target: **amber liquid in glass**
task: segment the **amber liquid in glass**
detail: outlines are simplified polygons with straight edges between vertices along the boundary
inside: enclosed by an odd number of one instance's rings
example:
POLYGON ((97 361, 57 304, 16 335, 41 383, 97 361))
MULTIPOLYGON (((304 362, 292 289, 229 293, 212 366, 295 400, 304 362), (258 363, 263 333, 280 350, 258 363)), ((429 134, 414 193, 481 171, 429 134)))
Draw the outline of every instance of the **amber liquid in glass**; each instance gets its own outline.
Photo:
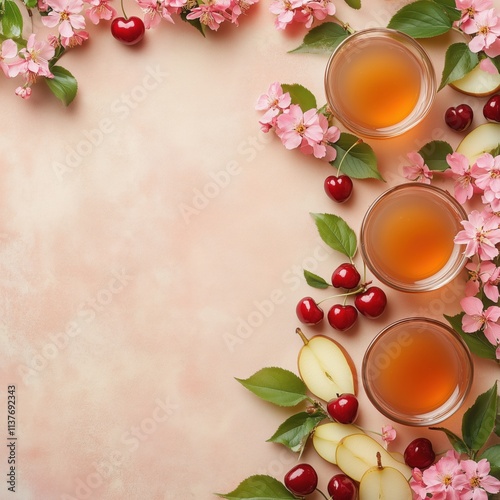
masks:
POLYGON ((392 357, 389 365, 381 370, 376 383, 378 393, 389 405, 400 412, 415 415, 433 411, 446 402, 454 392, 459 378, 457 358, 450 354, 451 349, 448 343, 439 333, 422 330, 409 330, 410 338, 406 345, 397 356, 392 357))
POLYGON ((419 66, 414 56, 405 49, 398 46, 394 41, 374 41, 372 45, 361 48, 350 56, 349 63, 344 65, 343 72, 335 77, 339 79, 339 94, 342 98, 342 105, 353 122, 363 124, 367 127, 377 129, 392 126, 404 120, 414 109, 419 99, 421 84, 421 78, 419 66))
POLYGON ((376 254, 377 265, 386 273, 402 281, 411 283, 429 278, 441 270, 448 262, 454 249, 454 240, 456 229, 456 224, 450 214, 443 208, 430 202, 424 202, 410 195, 406 198, 400 199, 383 209, 377 219, 373 232, 376 236, 376 240, 373 244, 376 254))

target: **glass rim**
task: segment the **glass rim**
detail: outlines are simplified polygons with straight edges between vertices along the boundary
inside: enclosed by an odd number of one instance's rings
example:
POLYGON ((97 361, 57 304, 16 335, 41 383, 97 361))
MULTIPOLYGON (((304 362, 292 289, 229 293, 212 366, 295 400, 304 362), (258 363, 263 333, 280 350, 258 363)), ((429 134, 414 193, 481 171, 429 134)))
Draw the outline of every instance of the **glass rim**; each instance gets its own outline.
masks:
POLYGON ((382 329, 371 341, 366 350, 362 360, 361 375, 362 382, 366 395, 375 408, 384 416, 400 424, 417 427, 430 426, 444 421, 456 412, 462 405, 470 392, 474 376, 474 365, 470 349, 460 335, 450 326, 436 319, 417 316, 397 320, 382 329), (465 382, 461 384, 459 394, 451 395, 446 402, 434 410, 420 415, 409 415, 393 409, 388 404, 384 404, 374 393, 367 373, 371 356, 378 344, 386 335, 396 331, 401 327, 410 324, 424 324, 432 327, 435 332, 446 335, 454 345, 454 351, 461 354, 464 361, 460 367, 460 373, 466 375, 465 382))
MULTIPOLYGON (((455 213, 460 220, 467 220, 467 214, 465 210, 459 202, 445 190, 436 186, 417 182, 407 182, 387 189, 376 198, 368 208, 361 222, 359 247, 363 261, 377 279, 394 290, 411 293, 418 293, 434 291, 444 286, 457 277, 460 272, 464 269, 468 259, 462 250, 464 246, 455 244, 457 248, 457 254, 449 269, 445 273, 439 274, 439 272, 428 278, 423 282, 405 282, 389 276, 385 273, 377 268, 373 261, 367 240, 367 228, 375 210, 388 198, 396 193, 410 189, 422 190, 444 201, 449 209, 455 213)), ((452 256, 449 257, 451 262, 452 256)))
POLYGON ((334 117, 338 119, 342 124, 352 132, 371 139, 384 139, 399 136, 413 128, 427 116, 433 104, 437 91, 437 82, 434 66, 427 52, 417 40, 404 32, 390 28, 378 27, 362 29, 349 35, 337 45, 329 57, 324 74, 324 84, 327 103, 334 117), (364 38, 377 35, 381 38, 390 37, 401 43, 413 52, 417 52, 420 57, 418 60, 422 73, 427 75, 428 87, 425 97, 425 106, 416 113, 417 106, 406 118, 399 122, 390 126, 379 129, 375 129, 357 124, 345 116, 335 104, 335 100, 329 87, 329 81, 332 67, 337 56, 348 45, 359 38, 364 38))

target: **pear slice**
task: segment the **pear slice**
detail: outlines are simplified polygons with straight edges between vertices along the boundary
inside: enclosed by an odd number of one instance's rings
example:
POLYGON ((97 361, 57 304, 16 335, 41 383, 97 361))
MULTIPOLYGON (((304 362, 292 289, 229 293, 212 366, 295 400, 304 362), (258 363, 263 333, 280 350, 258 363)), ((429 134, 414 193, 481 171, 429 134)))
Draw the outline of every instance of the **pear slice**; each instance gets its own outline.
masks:
POLYGON ((475 160, 482 154, 491 152, 499 146, 500 142, 500 124, 496 123, 485 123, 480 125, 467 134, 456 148, 456 152, 460 153, 466 156, 472 164, 475 160))
POLYGON ((373 467, 377 467, 378 463, 377 458, 377 453, 379 453, 383 464, 387 467, 391 467, 397 470, 408 480, 412 474, 411 468, 392 457, 388 451, 383 448, 376 440, 365 434, 358 433, 347 436, 341 440, 337 447, 336 454, 336 461, 337 465, 346 475, 359 482, 365 473, 373 467))
POLYGON ((500 89, 500 73, 492 74, 482 70, 478 65, 461 79, 453 81, 449 85, 454 89, 464 94, 479 97, 483 97, 491 95, 499 91, 500 89))
POLYGON ((363 500, 412 500, 413 496, 407 479, 399 471, 394 468, 382 465, 381 455, 377 453, 377 466, 368 469, 362 476, 359 487, 359 498, 363 500))
POLYGON ((336 464, 336 450, 339 443, 346 436, 363 432, 361 429, 354 425, 350 424, 343 424, 336 422, 328 422, 330 423, 321 424, 315 428, 312 438, 312 444, 319 456, 320 456, 325 460, 333 464, 336 464))
POLYGON ((353 372, 353 363, 343 348, 336 342, 330 338, 322 335, 316 335, 308 339, 298 327, 297 332, 300 336, 304 344, 301 349, 298 356, 298 370, 302 379, 311 393, 324 401, 328 401, 343 393, 350 393, 355 394, 355 384, 353 372))

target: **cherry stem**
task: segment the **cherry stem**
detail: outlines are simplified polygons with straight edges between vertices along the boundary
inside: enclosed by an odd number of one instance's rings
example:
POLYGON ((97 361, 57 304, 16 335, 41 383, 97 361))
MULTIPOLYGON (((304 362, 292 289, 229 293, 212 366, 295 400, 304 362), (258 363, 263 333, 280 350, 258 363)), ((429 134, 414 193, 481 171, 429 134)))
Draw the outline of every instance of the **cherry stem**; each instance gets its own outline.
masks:
POLYGON ((327 297, 317 302, 317 306, 324 302, 332 299, 342 297, 346 298, 349 296, 355 295, 359 293, 364 291, 369 284, 371 284, 371 280, 370 282, 365 282, 357 288, 342 294, 339 294, 327 297))
POLYGON ((342 165, 346 157, 354 147, 355 147, 363 142, 363 140, 358 138, 356 142, 352 144, 344 154, 338 165, 337 170, 337 175, 339 175, 340 174, 342 165))
POLYGON ((120 0, 121 9, 125 19, 128 19, 128 17, 125 11, 124 6, 123 0, 120 0))
POLYGON ((329 500, 329 499, 324 493, 324 492, 317 488, 316 487, 316 491, 322 495, 325 500, 329 500))

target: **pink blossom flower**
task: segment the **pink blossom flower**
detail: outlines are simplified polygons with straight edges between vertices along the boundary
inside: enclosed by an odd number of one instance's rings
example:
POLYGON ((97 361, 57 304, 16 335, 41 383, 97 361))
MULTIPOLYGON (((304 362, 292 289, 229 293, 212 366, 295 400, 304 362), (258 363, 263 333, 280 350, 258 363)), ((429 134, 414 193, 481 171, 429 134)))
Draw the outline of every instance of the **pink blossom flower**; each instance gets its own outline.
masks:
POLYGON ((83 0, 47 0, 47 5, 52 9, 47 16, 42 16, 42 21, 44 25, 50 28, 58 26, 58 30, 61 36, 68 38, 72 37, 74 34, 74 30, 85 29, 85 18, 81 14, 83 7, 83 0))
POLYGON ((300 146, 304 140, 312 147, 322 141, 324 136, 323 130, 319 122, 318 114, 315 108, 303 112, 300 106, 292 104, 289 108, 287 113, 280 114, 277 119, 277 133, 286 149, 294 149, 300 146))
POLYGON ((477 34, 469 43, 469 49, 475 53, 483 51, 490 57, 495 57, 500 54, 500 42, 498 38, 500 35, 500 18, 494 9, 479 11, 475 14, 473 23, 462 26, 463 31, 468 34, 477 34))
POLYGON ((428 498, 427 491, 427 487, 423 480, 423 473, 419 468, 414 468, 412 472, 412 476, 409 482, 411 488, 416 495, 420 499, 424 499, 428 498))
POLYGON ((230 18, 231 22, 238 26, 238 20, 239 16, 243 15, 252 5, 258 2, 258 0, 232 0, 229 8, 230 18))
POLYGON ((66 48, 73 48, 82 45, 84 41, 88 40, 89 36, 88 32, 84 30, 80 30, 74 32, 73 36, 69 37, 65 37, 61 36, 61 45, 66 48))
POLYGON ((289 93, 284 93, 282 88, 279 82, 273 82, 270 86, 266 94, 262 94, 258 99, 254 109, 264 111, 265 112, 259 122, 264 130, 266 132, 276 124, 276 117, 289 107, 291 103, 291 97, 289 93))
POLYGON ((331 144, 335 143, 340 137, 340 130, 335 126, 329 127, 328 120, 323 114, 319 113, 318 116, 318 120, 323 132, 323 138, 317 143, 313 143, 310 141, 302 141, 300 148, 304 154, 312 154, 317 158, 323 159, 330 162, 336 158, 336 150, 331 144))
POLYGON ((456 152, 455 153, 447 155, 446 160, 449 166, 450 166, 451 174, 455 181, 454 190, 454 196, 462 205, 467 200, 472 198, 474 193, 474 180, 477 175, 479 175, 479 169, 476 163, 471 168, 468 158, 461 154, 456 152))
POLYGON ((6 76, 10 78, 12 70, 9 68, 13 65, 21 61, 18 56, 17 44, 11 39, 7 39, 2 42, 0 52, 0 67, 6 76), (5 61, 9 59, 11 61, 5 61))
POLYGON ((422 482, 426 485, 427 493, 431 494, 433 499, 454 500, 459 500, 459 494, 453 487, 453 481, 456 475, 461 472, 458 453, 453 450, 449 450, 444 457, 423 472, 422 477, 422 482))
POLYGON ((111 0, 89 0, 89 4, 92 6, 85 12, 88 16, 92 23, 97 25, 101 20, 109 20, 113 19, 117 15, 116 11, 110 4, 111 0))
POLYGON ((489 9, 493 6, 491 0, 456 0, 456 8, 461 11, 461 17, 459 23, 461 25, 462 29, 467 28, 471 25, 474 27, 474 19, 477 14, 482 11, 489 9))
POLYGON ((497 322, 500 317, 500 307, 496 306, 491 306, 484 310, 484 306, 481 300, 476 297, 466 297, 460 300, 460 304, 465 314, 462 319, 462 327, 465 333, 471 333, 483 331, 485 336, 492 345, 497 346, 500 342, 500 326, 497 322))
POLYGON ((296 9, 295 15, 293 20, 304 23, 307 28, 310 28, 315 19, 320 20, 324 20, 328 16, 332 16, 335 14, 336 10, 335 6, 331 0, 311 1, 305 0, 300 8, 296 9))
POLYGON ((220 25, 226 18, 225 10, 230 6, 230 0, 209 0, 208 3, 203 3, 191 10, 190 13, 185 17, 189 20, 199 19, 200 23, 207 26, 211 29, 215 31, 219 30, 220 25))
POLYGON ((461 500, 487 500, 489 493, 500 493, 500 481, 489 474, 490 470, 490 465, 487 459, 483 459, 478 462, 471 460, 465 460, 461 461, 460 466, 464 473, 456 476, 453 481, 453 487, 463 490, 460 497, 461 500))
POLYGON ((476 296, 480 289, 480 276, 479 278, 480 265, 473 262, 470 262, 465 266, 468 271, 469 277, 466 283, 465 290, 465 297, 476 296))
POLYGON ((409 166, 403 166, 403 176, 409 180, 414 181, 421 182, 425 184, 430 184, 431 180, 433 177, 433 173, 425 163, 423 157, 419 153, 415 152, 410 152, 407 156, 411 163, 409 166))
POLYGON ((498 267, 491 261, 482 262, 480 266, 479 277, 483 285, 483 289, 486 296, 488 298, 493 302, 497 303, 500 295, 498 286, 500 282, 500 267, 498 267))
POLYGON ((270 12, 277 16, 275 20, 275 26, 277 29, 284 30, 294 19, 296 12, 296 10, 301 8, 303 1, 301 0, 274 0, 271 4, 269 8, 270 12))
POLYGON ((151 29, 157 27, 163 18, 173 23, 173 19, 168 11, 163 12, 163 5, 156 0, 137 0, 139 6, 144 14, 144 24, 146 29, 151 29))
POLYGON ((500 241, 500 230, 497 223, 492 217, 486 218, 485 214, 473 209, 468 215, 468 220, 460 222, 464 229, 457 234, 454 240, 456 244, 465 244, 466 246, 464 254, 469 258, 477 254, 481 260, 491 260, 497 256, 500 251, 495 247, 500 241))
POLYGON ((396 431, 392 426, 393 425, 386 425, 382 427, 382 439, 386 444, 395 440, 397 436, 397 432, 396 431))
POLYGON ((26 48, 20 49, 19 54, 21 57, 20 62, 15 65, 10 66, 10 76, 16 76, 21 73, 25 79, 24 86, 16 88, 15 94, 27 100, 31 95, 31 86, 39 75, 48 78, 54 78, 49 68, 49 62, 55 54, 55 48, 45 41, 37 41, 34 32, 28 37, 26 48))
POLYGON ((500 197, 500 155, 494 158, 490 153, 485 153, 477 159, 476 163, 480 170, 480 175, 477 176, 476 181, 477 186, 481 188, 484 192, 483 196, 486 203, 490 203, 495 199, 500 197))

